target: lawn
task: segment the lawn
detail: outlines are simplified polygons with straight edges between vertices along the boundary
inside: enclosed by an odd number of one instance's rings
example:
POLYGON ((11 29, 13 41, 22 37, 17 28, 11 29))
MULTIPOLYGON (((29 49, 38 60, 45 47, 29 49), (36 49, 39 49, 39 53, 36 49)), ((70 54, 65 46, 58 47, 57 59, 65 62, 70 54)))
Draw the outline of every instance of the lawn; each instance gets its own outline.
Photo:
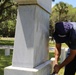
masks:
MULTIPOLYGON (((11 55, 9 56, 5 56, 4 50, 0 49, 0 75, 4 75, 4 68, 11 65, 12 63, 12 53, 13 53, 11 49, 11 55)), ((14 41, 14 38, 1 38, 0 40, 0 44, 3 45, 13 45, 14 41)), ((49 59, 53 57, 54 57, 54 52, 53 51, 49 51, 49 59)), ((63 75, 64 69, 65 68, 62 68, 59 73, 59 75, 63 75)), ((54 47, 55 45, 55 43, 51 43, 50 41, 49 46, 54 47)), ((63 47, 67 47, 64 43, 63 46, 63 47)))
MULTIPOLYGON (((49 47, 55 47, 55 42, 54 42, 50 40, 49 41, 49 47)), ((62 47, 63 47, 67 48, 68 46, 64 43, 63 42, 62 47)))
MULTIPOLYGON (((5 50, 1 49, 0 50, 0 75, 4 75, 4 68, 7 66, 11 65, 12 57, 12 53, 13 53, 11 49, 11 53, 10 56, 5 56, 5 50)), ((13 45, 14 43, 14 38, 0 38, 0 45, 13 45)))
MULTIPOLYGON (((49 59, 53 57, 54 57, 54 52, 53 51, 49 51, 49 59)), ((64 68, 62 68, 59 72, 58 74, 61 75, 63 75, 64 71, 64 68)), ((60 64, 60 61, 59 62, 60 64)))
POLYGON ((0 45, 13 45, 14 43, 14 38, 0 38, 0 45))
POLYGON ((11 65, 12 57, 12 49, 11 51, 11 55, 9 56, 5 56, 5 55, 4 51, 6 50, 0 49, 0 75, 4 75, 4 68, 7 66, 11 65))
MULTIPOLYGON (((49 59, 53 57, 54 57, 54 51, 49 51, 49 59)), ((54 42, 49 41, 49 47, 55 47, 55 43, 52 43, 54 42)), ((59 72, 58 74, 60 75, 64 75, 64 68, 62 68, 59 72)), ((67 48, 67 45, 64 43, 63 42, 62 47, 67 48)), ((59 62, 60 64, 60 61, 59 62)), ((76 74, 75 73, 75 75, 76 75, 76 74)))
MULTIPOLYGON (((11 55, 9 56, 5 56, 4 54, 4 50, 0 49, 0 75, 4 75, 4 68, 11 65, 12 63, 12 53, 13 53, 11 49, 11 55)), ((54 57, 54 52, 49 52, 49 59, 53 57, 54 57)), ((63 74, 64 69, 61 69, 59 73, 60 75, 64 75, 63 74)))
MULTIPOLYGON (((11 49, 11 55, 10 56, 6 56, 3 54, 5 54, 3 49, 0 49, 0 75, 4 75, 4 68, 11 65, 12 64, 12 53, 13 53, 11 49)), ((1 38, 0 41, 0 45, 13 45, 14 43, 14 38, 1 38)), ((49 59, 52 57, 54 57, 54 52, 49 52, 49 59)), ((63 74, 63 69, 58 73, 62 73, 59 75, 63 74)), ((54 43, 51 43, 51 46, 54 46, 54 43)))

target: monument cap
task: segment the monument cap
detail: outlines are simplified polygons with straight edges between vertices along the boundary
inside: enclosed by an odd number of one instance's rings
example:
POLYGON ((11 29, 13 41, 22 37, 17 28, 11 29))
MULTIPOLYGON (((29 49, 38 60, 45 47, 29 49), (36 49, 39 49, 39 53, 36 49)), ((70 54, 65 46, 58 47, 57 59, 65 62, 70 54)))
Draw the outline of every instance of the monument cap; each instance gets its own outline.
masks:
POLYGON ((15 1, 19 4, 20 4, 24 5, 22 4, 29 5, 29 4, 32 5, 39 5, 40 6, 48 12, 50 13, 51 12, 52 0, 13 0, 15 1))

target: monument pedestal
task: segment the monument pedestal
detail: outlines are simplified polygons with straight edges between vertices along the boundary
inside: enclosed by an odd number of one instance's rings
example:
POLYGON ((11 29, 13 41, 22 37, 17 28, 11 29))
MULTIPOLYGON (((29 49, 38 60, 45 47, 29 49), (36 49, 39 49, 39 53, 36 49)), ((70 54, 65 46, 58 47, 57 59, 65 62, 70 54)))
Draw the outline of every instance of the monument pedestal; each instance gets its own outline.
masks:
POLYGON ((5 68, 4 73, 6 75, 50 75, 51 70, 50 72, 51 69, 49 68, 51 67, 50 65, 50 61, 48 61, 34 68, 30 68, 16 67, 10 66, 5 68))
MULTIPOLYGON (((4 75, 46 75, 50 74, 50 64, 49 66, 50 62, 48 61, 49 59, 48 60, 49 54, 48 45, 49 35, 49 13, 47 12, 51 11, 49 9, 47 10, 48 7, 46 6, 49 4, 45 5, 44 2, 43 4, 44 0, 36 0, 38 1, 34 0, 34 2, 36 1, 36 3, 40 2, 38 3, 40 4, 34 4, 34 6, 32 2, 32 4, 29 4, 29 3, 31 0, 22 0, 26 2, 29 1, 28 2, 28 4, 25 3, 24 5, 20 4, 22 5, 19 5, 18 10, 17 18, 16 31, 15 36, 14 49, 13 56, 12 65, 10 67, 6 67, 4 71, 4 75)), ((48 0, 47 3, 50 3, 48 1, 50 0, 48 0)), ((21 0, 19 0, 20 3, 21 0)), ((49 7, 50 9, 52 8, 50 7, 49 7)))

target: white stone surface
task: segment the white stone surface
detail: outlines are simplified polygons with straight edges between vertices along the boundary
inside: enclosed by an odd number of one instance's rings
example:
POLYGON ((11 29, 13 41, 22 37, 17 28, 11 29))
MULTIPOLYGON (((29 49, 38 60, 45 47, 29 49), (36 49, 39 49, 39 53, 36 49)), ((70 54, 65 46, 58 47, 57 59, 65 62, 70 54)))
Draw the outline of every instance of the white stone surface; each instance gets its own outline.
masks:
POLYGON ((62 50, 61 48, 61 54, 60 61, 61 63, 65 60, 67 51, 68 49, 67 48, 63 48, 62 50))
POLYGON ((48 33, 49 27, 49 14, 45 12, 39 7, 35 5, 30 6, 28 5, 26 6, 19 6, 17 21, 15 38, 14 49, 13 58, 13 62, 12 64, 13 66, 24 67, 32 68, 35 67, 40 64, 48 60, 48 45, 49 31, 48 33))
POLYGON ((5 56, 11 55, 10 54, 10 48, 9 47, 5 49, 5 56))
POLYGON ((50 13, 51 11, 51 5, 52 7, 51 3, 52 5, 52 0, 13 0, 19 3, 20 4, 35 4, 39 5, 43 8, 50 13))
POLYGON ((53 73, 54 69, 55 61, 55 57, 53 57, 50 59, 51 63, 51 73, 53 73))
POLYGON ((18 10, 17 18, 16 31, 15 36, 14 49, 13 54, 12 65, 10 67, 6 67, 4 70, 4 75, 49 75, 50 73, 50 62, 48 61, 49 59, 48 60, 49 54, 48 46, 49 36, 49 14, 43 9, 39 6, 41 3, 42 7, 43 5, 46 10, 47 8, 47 11, 50 11, 49 8, 52 9, 48 6, 46 5, 49 5, 50 4, 45 5, 44 3, 47 2, 42 0, 37 0, 37 4, 39 2, 39 5, 36 4, 34 5, 19 5, 18 10))
POLYGON ((34 68, 30 68, 16 67, 10 66, 5 68, 4 73, 6 75, 49 75, 50 73, 50 69, 49 71, 50 67, 50 61, 48 61, 34 68))

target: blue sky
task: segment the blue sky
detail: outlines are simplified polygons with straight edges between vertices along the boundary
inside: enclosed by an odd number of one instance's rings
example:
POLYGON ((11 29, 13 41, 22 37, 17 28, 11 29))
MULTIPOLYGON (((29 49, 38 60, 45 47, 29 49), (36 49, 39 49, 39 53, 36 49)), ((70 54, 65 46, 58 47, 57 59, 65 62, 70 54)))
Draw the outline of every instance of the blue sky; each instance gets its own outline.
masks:
POLYGON ((76 7, 76 0, 54 0, 56 1, 52 2, 52 6, 56 5, 55 4, 60 2, 61 1, 65 2, 66 3, 70 4, 74 7, 76 7))

